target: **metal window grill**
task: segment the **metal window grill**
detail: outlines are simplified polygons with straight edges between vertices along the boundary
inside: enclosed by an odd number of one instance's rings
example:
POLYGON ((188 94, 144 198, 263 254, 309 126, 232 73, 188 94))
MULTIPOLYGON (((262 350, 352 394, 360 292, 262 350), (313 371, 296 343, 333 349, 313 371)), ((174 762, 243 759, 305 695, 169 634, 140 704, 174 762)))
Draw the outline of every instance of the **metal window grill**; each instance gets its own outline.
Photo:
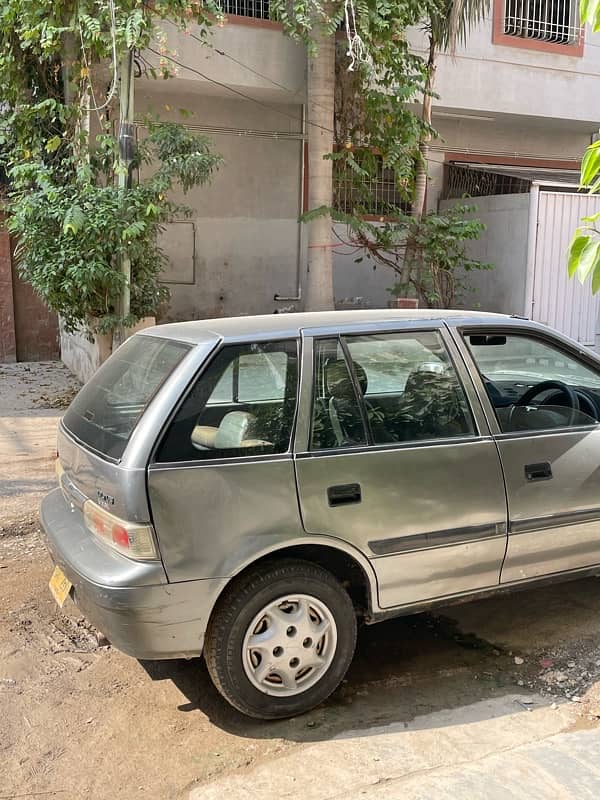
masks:
POLYGON ((505 34, 526 39, 532 39, 559 44, 580 44, 582 29, 579 23, 579 0, 505 0, 503 27, 505 34))
POLYGON ((269 0, 220 0, 220 5, 224 13, 230 15, 242 16, 251 18, 267 20, 271 19, 270 14, 270 7, 269 0))
POLYGON ((382 158, 378 156, 376 174, 368 177, 359 176, 343 162, 334 162, 333 185, 333 204, 337 211, 349 214, 358 213, 364 215, 386 216, 395 210, 400 209, 407 214, 409 210, 409 205, 402 197, 396 185, 395 174, 392 168, 384 167, 382 158))
POLYGON ((525 193, 529 191, 531 184, 531 180, 506 174, 493 172, 455 164, 450 164, 446 166, 445 186, 442 199, 457 199, 465 197, 477 197, 508 194, 525 193))

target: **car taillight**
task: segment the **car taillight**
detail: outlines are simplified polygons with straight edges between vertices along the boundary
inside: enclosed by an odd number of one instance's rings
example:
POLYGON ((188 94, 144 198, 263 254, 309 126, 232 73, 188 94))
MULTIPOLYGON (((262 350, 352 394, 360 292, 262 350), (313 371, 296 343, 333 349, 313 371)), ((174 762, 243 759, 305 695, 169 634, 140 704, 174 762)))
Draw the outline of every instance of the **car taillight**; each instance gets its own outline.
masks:
POLYGON ((122 520, 99 506, 91 500, 87 500, 84 504, 83 509, 85 524, 90 531, 101 540, 119 552, 131 558, 141 560, 152 560, 159 559, 155 544, 153 529, 151 525, 142 525, 122 520))

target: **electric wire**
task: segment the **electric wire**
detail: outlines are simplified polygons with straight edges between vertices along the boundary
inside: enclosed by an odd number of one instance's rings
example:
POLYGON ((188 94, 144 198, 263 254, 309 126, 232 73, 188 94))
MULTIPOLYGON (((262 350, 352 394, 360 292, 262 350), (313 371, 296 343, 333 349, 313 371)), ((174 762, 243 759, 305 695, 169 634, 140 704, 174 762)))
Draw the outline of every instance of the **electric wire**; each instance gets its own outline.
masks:
MULTIPOLYGON (((297 117, 271 105, 263 102, 229 85, 210 77, 205 73, 178 60, 173 57, 159 52, 151 47, 146 47, 147 50, 162 58, 167 59, 181 68, 198 75, 209 82, 226 90, 246 100, 292 120, 297 123, 298 121, 297 117)), ((334 130, 311 121, 307 119, 306 124, 335 136, 334 130)))
POLYGON ((86 53, 81 25, 79 22, 79 30, 82 48, 82 54, 85 67, 87 71, 89 88, 95 107, 87 109, 86 111, 98 113, 108 107, 115 95, 118 83, 118 60, 116 34, 116 13, 114 0, 108 0, 108 4, 111 18, 111 30, 113 69, 113 75, 106 101, 102 105, 98 106, 93 87, 91 77, 91 72, 86 53))

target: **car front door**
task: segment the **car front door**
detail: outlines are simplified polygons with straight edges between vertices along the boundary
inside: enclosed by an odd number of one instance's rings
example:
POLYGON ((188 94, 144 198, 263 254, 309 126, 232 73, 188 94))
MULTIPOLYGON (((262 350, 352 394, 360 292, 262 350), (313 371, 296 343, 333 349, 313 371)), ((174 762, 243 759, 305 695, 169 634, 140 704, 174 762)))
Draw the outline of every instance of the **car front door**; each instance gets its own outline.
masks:
POLYGON ((600 389, 600 369, 591 358, 571 347, 567 342, 538 330, 505 328, 499 329, 463 329, 462 334, 468 357, 473 360, 482 389, 489 402, 489 418, 498 446, 506 479, 509 511, 509 540, 501 581, 508 584, 600 564, 600 389))
POLYGON ((497 450, 488 430, 475 392, 451 342, 447 341, 442 324, 426 328, 417 327, 383 331, 345 332, 342 336, 326 331, 305 336, 301 409, 296 439, 296 468, 303 525, 309 533, 332 535, 351 543, 370 558, 377 576, 380 605, 385 609, 497 586, 506 544, 506 505, 504 484, 497 450))

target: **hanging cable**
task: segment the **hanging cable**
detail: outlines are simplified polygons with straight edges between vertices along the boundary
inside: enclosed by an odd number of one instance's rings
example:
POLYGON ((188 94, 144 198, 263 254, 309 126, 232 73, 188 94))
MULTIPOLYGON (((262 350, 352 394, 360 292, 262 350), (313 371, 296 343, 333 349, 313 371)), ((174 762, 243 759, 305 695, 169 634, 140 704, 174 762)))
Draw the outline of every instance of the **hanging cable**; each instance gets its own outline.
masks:
MULTIPOLYGON (((198 75, 212 84, 225 89, 232 93, 271 111, 293 120, 294 122, 298 122, 297 117, 281 110, 273 106, 256 99, 235 88, 217 80, 209 76, 196 68, 189 66, 169 55, 162 54, 151 47, 147 47, 146 49, 163 59, 167 59, 181 68, 198 75)), ((333 130, 314 122, 307 121, 307 125, 317 128, 334 135, 333 130)))
POLYGON ((353 72, 356 66, 362 63, 370 63, 370 58, 366 47, 357 31, 355 12, 353 0, 345 0, 344 5, 344 10, 346 33, 348 44, 348 49, 346 54, 350 60, 348 71, 353 72))
POLYGON ((110 15, 112 49, 113 75, 106 101, 101 106, 97 105, 97 101, 95 95, 91 78, 91 69, 87 57, 81 24, 79 21, 79 32, 81 41, 83 62, 86 69, 89 88, 94 103, 94 107, 85 110, 98 113, 106 108, 112 101, 116 92, 118 83, 118 59, 116 35, 116 12, 114 0, 108 0, 110 15))

